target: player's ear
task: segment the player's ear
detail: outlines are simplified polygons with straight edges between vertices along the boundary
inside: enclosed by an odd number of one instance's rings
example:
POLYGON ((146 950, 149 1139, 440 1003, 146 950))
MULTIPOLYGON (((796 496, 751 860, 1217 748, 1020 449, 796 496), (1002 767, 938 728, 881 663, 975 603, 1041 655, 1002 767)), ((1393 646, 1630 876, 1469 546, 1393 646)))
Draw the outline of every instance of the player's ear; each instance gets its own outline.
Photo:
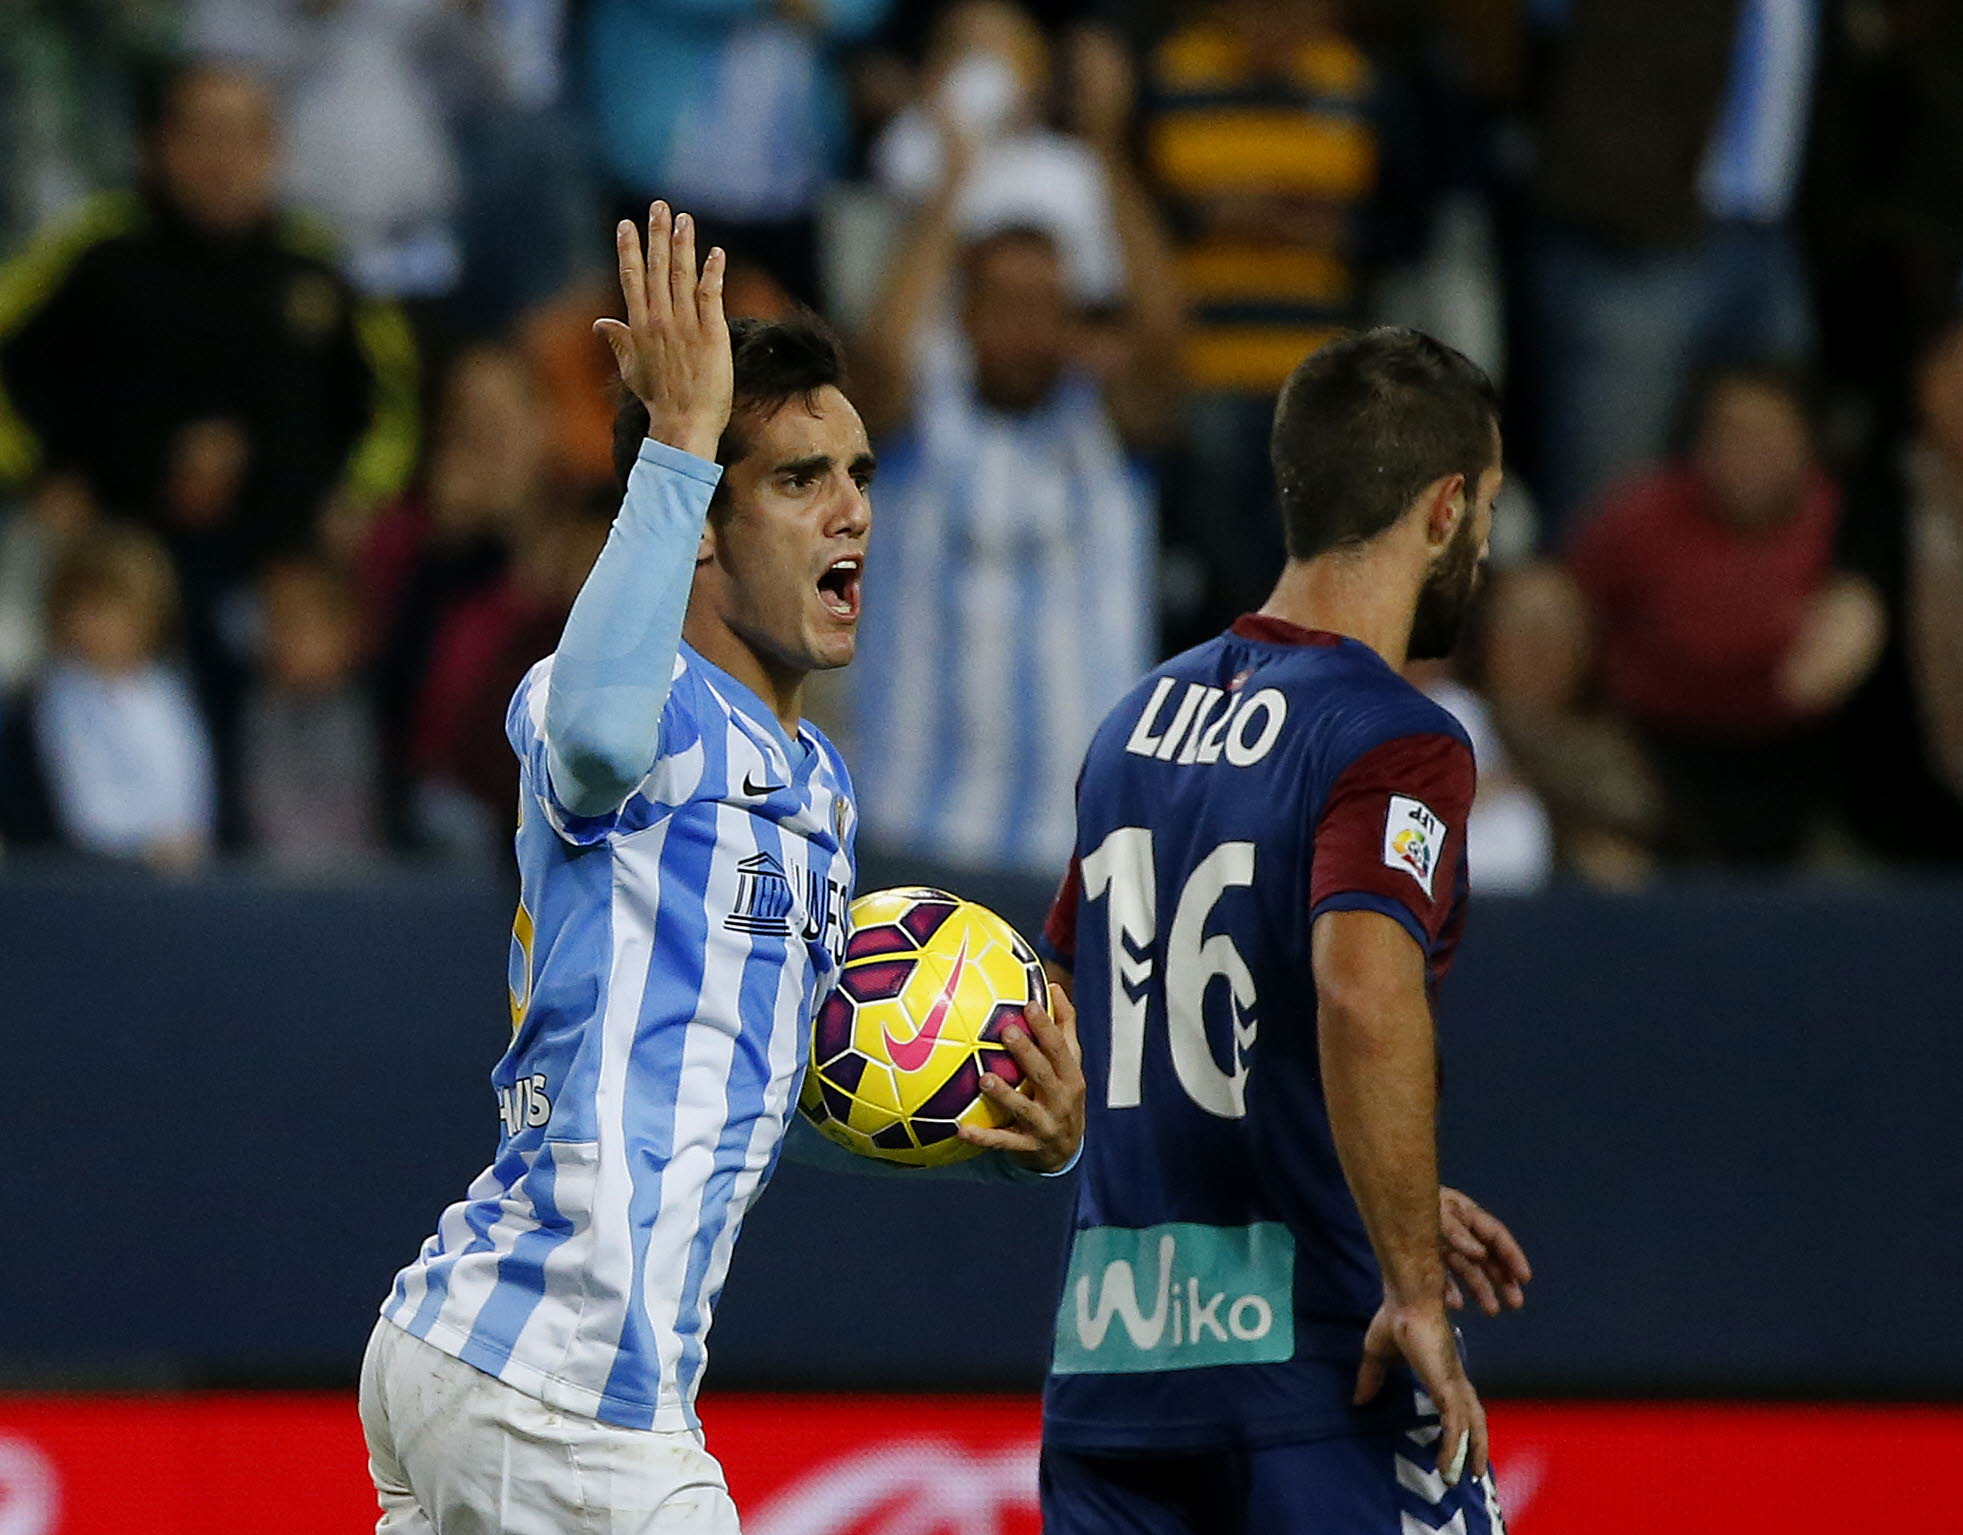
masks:
POLYGON ((1429 485, 1420 497, 1423 520, 1423 531, 1427 547, 1435 556, 1449 546, 1461 523, 1470 513, 1470 498, 1465 476, 1460 472, 1443 477, 1429 485))

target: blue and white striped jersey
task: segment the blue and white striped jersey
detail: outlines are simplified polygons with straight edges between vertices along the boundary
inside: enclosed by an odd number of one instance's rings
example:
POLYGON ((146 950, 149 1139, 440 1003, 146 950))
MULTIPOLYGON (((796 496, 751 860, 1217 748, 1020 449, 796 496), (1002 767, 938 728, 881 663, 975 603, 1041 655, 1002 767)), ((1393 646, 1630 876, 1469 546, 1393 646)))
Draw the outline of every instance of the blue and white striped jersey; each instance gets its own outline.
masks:
POLYGON ((805 1062, 811 1017, 839 966, 853 878, 854 806, 847 768, 828 740, 807 725, 793 741, 751 689, 683 646, 661 718, 659 759, 635 793, 612 815, 577 818, 554 799, 542 731, 554 660, 536 665, 513 698, 506 731, 523 764, 517 855, 523 886, 511 955, 512 1044, 492 1074, 504 1119, 497 1155, 399 1277, 382 1313, 412 1333, 551 1405, 633 1428, 691 1429, 710 1321, 744 1214, 774 1169, 805 1062))
POLYGON ((1074 785, 1083 754, 1099 722, 1153 662, 1156 604, 1152 496, 1144 475, 1123 449, 1094 380, 1069 373, 1038 408, 1015 416, 982 405, 964 349, 948 343, 926 351, 916 372, 914 423, 880 448, 879 525, 867 565, 858 658, 851 673, 855 755, 862 769, 869 835, 969 866, 1018 869, 1053 878, 1072 850, 1074 785))

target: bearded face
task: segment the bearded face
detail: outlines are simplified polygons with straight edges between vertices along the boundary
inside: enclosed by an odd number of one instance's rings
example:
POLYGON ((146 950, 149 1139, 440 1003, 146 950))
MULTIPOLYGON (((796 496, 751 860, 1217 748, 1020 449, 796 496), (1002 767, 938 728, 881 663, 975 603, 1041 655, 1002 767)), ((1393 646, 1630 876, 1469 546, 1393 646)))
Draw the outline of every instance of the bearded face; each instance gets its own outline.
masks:
POLYGON ((1419 596, 1407 656, 1412 661, 1444 659, 1454 650, 1485 572, 1480 550, 1482 540, 1476 532, 1472 515, 1463 518, 1452 540, 1432 568, 1419 596))

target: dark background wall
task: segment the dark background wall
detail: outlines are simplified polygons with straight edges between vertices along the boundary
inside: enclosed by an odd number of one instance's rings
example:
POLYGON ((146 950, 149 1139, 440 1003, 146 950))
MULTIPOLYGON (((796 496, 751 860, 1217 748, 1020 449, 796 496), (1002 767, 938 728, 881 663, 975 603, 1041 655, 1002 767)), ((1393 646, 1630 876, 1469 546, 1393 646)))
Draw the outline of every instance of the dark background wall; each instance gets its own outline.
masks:
MULTIPOLYGON (((1539 1275, 1525 1316, 1467 1327, 1478 1379, 1494 1392, 1963 1395, 1963 1330, 1954 1322, 1963 1255, 1963 1156, 1956 1150, 1963 1035, 1955 962, 1963 941, 1963 887, 1858 892, 1693 885, 1635 898, 1572 892, 1479 903, 1443 1008, 1445 1172, 1504 1215, 1527 1242, 1539 1275)), ((346 1382, 389 1279, 493 1150, 497 1119, 485 1077, 508 1035, 502 988, 510 901, 502 886, 442 876, 302 888, 239 875, 189 886, 13 872, 0 879, 0 1123, 7 1149, 0 1234, 0 1381, 346 1382)), ((1067 1194, 823 1175, 787 1165, 748 1225, 714 1334, 716 1385, 1028 1386, 1043 1366, 1067 1194)), ((967 878, 958 887, 1033 926, 1047 890, 967 878)), ((860 888, 932 875, 872 865, 860 888)))

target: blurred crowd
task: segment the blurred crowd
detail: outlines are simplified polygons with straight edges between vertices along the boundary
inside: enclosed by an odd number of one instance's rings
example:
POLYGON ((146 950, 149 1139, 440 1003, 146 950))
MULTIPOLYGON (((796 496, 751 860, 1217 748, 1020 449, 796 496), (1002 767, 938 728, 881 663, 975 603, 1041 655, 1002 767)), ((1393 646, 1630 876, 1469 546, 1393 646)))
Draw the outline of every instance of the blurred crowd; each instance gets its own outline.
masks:
POLYGON ((1261 603, 1283 555, 1265 453, 1274 390, 1301 355, 1346 326, 1413 323, 1461 347, 1504 381, 1509 479, 1478 633, 1458 661, 1415 678, 1465 720, 1481 759, 1471 850, 1477 887, 1529 889, 1563 872, 1622 886, 1675 866, 1864 870, 1963 863, 1963 14, 1951 0, 0 0, 0 847, 187 869, 223 855, 318 871, 404 854, 494 863, 510 837, 517 771, 502 734, 511 689, 555 637, 615 511, 609 357, 589 326, 616 307, 609 226, 665 197, 730 251, 733 314, 818 310, 840 331, 882 464, 859 663, 813 698, 856 766, 867 837, 956 864, 1053 874, 1067 856, 1074 771, 1095 721, 1151 665, 1261 603))

